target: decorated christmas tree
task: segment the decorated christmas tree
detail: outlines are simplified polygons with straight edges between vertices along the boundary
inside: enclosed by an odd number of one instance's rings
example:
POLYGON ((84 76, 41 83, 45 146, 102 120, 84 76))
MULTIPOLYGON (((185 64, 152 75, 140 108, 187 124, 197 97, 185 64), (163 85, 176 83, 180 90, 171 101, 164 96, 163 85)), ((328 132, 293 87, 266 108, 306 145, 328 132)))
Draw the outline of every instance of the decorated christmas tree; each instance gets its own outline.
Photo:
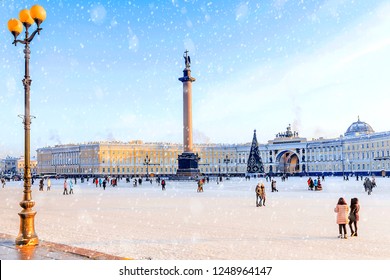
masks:
POLYGON ((247 163, 247 173, 264 173, 264 168, 261 157, 259 151, 257 139, 256 134, 256 130, 254 130, 254 134, 253 138, 249 157, 247 163))

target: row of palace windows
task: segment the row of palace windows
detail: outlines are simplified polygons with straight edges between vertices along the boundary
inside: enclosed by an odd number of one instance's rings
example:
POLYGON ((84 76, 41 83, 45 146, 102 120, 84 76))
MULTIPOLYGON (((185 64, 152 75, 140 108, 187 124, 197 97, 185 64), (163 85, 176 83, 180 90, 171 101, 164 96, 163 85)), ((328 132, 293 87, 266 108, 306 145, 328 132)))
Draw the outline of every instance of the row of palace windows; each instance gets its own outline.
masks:
MULTIPOLYGON (((366 164, 362 163, 364 164, 348 164, 344 165, 344 169, 345 171, 366 170, 373 170, 390 169, 390 163, 380 163, 376 164, 376 163, 369 165, 371 164, 366 164)), ((341 171, 342 169, 342 165, 336 165, 323 165, 307 166, 307 171, 324 171, 328 170, 341 171)))
MULTIPOLYGON (((146 168, 129 168, 117 167, 119 168, 114 167, 114 168, 109 167, 107 168, 102 168, 102 173, 113 173, 115 174, 120 173, 125 174, 136 173, 134 174, 141 173, 145 173, 147 172, 146 168)), ((98 173, 98 168, 59 168, 56 173, 98 173)), ((226 172, 226 170, 229 172, 237 172, 240 170, 234 167, 230 168, 220 167, 213 167, 209 168, 208 167, 204 168, 200 168, 202 173, 207 172, 205 173, 212 172, 216 173, 219 172, 226 172)), ((176 173, 177 168, 150 168, 148 171, 151 173, 161 173, 168 174, 176 173)))
MULTIPOLYGON (((80 164, 86 163, 90 163, 94 162, 93 158, 86 158, 79 161, 77 158, 56 158, 58 159, 54 159, 50 162, 51 161, 44 161, 44 163, 54 165, 72 165, 82 163, 80 164)), ((111 163, 116 164, 114 163, 123 164, 129 164, 134 162, 134 158, 128 158, 126 159, 112 159, 114 160, 107 159, 103 159, 101 163, 105 163, 109 164, 111 163)), ((160 164, 173 164, 176 162, 176 158, 167 158, 163 160, 160 160, 160 164)), ((244 163, 246 162, 245 158, 239 159, 230 159, 230 163, 244 163)), ((143 164, 145 159, 141 158, 135 158, 135 163, 138 164, 143 164)), ((208 159, 205 159, 205 163, 211 163, 215 163, 217 162, 212 160, 209 162, 209 160, 208 159)), ((218 159, 218 163, 224 163, 224 159, 218 159)), ((155 160, 151 160, 151 163, 159 161, 156 158, 155 160)))
MULTIPOLYGON (((386 151, 382 150, 380 151, 371 151, 371 156, 369 152, 353 152, 345 153, 346 159, 355 160, 370 158, 390 156, 390 151, 388 150, 386 151)), ((308 161, 324 161, 341 160, 341 154, 337 155, 331 154, 332 155, 323 154, 318 154, 314 155, 308 156, 308 161)), ((70 165, 79 164, 78 158, 72 157, 67 159, 63 157, 57 157, 51 161, 51 165, 70 165)), ((112 160, 113 165, 116 163, 121 164, 129 164, 134 162, 134 158, 128 158, 126 159, 112 160)), ((171 158, 169 159, 160 160, 160 164, 176 164, 176 158, 171 158)), ((245 164, 246 162, 245 158, 236 158, 232 159, 231 158, 229 163, 240 163, 245 164)), ((85 158, 87 159, 82 159, 80 163, 92 163, 94 159, 90 158, 85 158)), ((144 164, 144 159, 136 158, 136 164, 144 164)), ((204 161, 207 165, 209 163, 213 164, 217 161, 210 160, 206 158, 204 161)), ((102 163, 110 164, 110 159, 103 159, 102 163)), ((223 159, 219 158, 218 161, 219 164, 225 163, 223 159)), ((268 163, 269 159, 265 157, 265 162, 268 163)), ((50 161, 44 161, 45 164, 50 164, 50 161)), ((155 161, 151 161, 151 163, 158 161, 156 159, 155 161)))
MULTIPOLYGON (((41 161, 46 164, 57 165, 72 165, 77 164, 90 163, 94 162, 94 158, 86 158, 79 160, 76 158, 55 157, 50 161, 41 161)), ((138 158, 130 158, 114 159, 106 158, 102 159, 102 164, 106 163, 108 164, 112 163, 123 164, 130 164, 135 162, 135 164, 143 164, 146 159, 137 157, 138 158)), ((164 159, 160 159, 160 164, 176 164, 176 158, 166 158, 164 159)), ((241 163, 245 164, 247 159, 243 158, 229 158, 229 163, 241 163)), ((216 159, 212 160, 205 158, 205 163, 216 163, 216 159)), ((224 159, 219 158, 217 163, 225 163, 224 159)), ((150 163, 158 162, 158 159, 151 159, 150 163)))
MULTIPOLYGON (((145 168, 135 168, 137 169, 132 168, 130 172, 130 168, 113 168, 107 167, 109 168, 102 168, 102 172, 104 173, 108 173, 112 172, 117 173, 126 173, 124 172, 131 173, 136 173, 140 172, 143 173, 147 171, 147 169, 145 168)), ((226 169, 225 167, 212 167, 210 168, 206 167, 204 168, 200 168, 201 172, 226 172, 226 170, 229 172, 237 172, 239 168, 231 167, 226 169)), ((155 172, 159 172, 164 173, 162 172, 169 173, 176 172, 177 168, 150 168, 148 171, 152 173, 155 172)))
MULTIPOLYGON (((122 151, 118 150, 116 151, 102 151, 101 154, 104 155, 106 154, 110 156, 111 155, 116 155, 114 154, 120 155, 120 154, 124 155, 139 156, 147 155, 150 157, 161 157, 166 156, 170 157, 175 156, 181 152, 176 151, 172 152, 156 151, 147 151, 143 150, 131 151, 122 151)), ((221 152, 205 151, 201 151, 202 155, 206 157, 218 157, 218 156, 222 157, 226 157, 226 155, 233 157, 235 153, 229 152, 221 152)), ((245 156, 244 154, 238 153, 238 156, 245 156)))
MULTIPOLYGON (((345 155, 345 159, 353 160, 368 159, 372 159, 376 157, 386 157, 384 156, 390 157, 390 152, 389 150, 385 151, 381 150, 383 151, 375 151, 377 152, 372 151, 370 156, 370 152, 357 152, 351 153, 353 152, 347 153, 345 155)), ((328 161, 337 160, 342 160, 342 159, 341 155, 315 155, 313 156, 308 156, 308 161, 317 161, 315 160, 321 161, 325 161, 330 160, 328 161)))
MULTIPOLYGON (((385 147, 385 146, 389 147, 390 145, 389 141, 377 141, 375 142, 370 142, 358 144, 347 144, 346 146, 346 150, 359 150, 359 146, 362 149, 366 148, 366 149, 373 148, 385 147)), ((333 146, 329 147, 320 147, 310 148, 308 149, 308 153, 325 152, 329 152, 336 151, 340 150, 340 146, 333 146)))

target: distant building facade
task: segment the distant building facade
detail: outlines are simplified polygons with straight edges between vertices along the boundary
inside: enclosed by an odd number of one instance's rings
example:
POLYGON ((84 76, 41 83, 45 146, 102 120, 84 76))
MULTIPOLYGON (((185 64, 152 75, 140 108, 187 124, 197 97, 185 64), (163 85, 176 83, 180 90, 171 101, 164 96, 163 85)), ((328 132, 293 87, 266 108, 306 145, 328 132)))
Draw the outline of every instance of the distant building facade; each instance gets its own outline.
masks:
POLYGON ((343 135, 338 138, 330 139, 314 139, 309 141, 305 138, 299 137, 298 132, 293 132, 289 126, 286 132, 277 134, 275 139, 267 142, 269 144, 259 145, 265 168, 265 172, 273 174, 320 175, 334 175, 339 176, 352 175, 367 176, 372 174, 379 175, 388 175, 390 168, 390 132, 383 132, 375 133, 372 127, 358 118, 358 121, 351 124, 343 135))
MULTIPOLYGON (((17 174, 19 174, 23 175, 24 173, 25 162, 24 161, 24 157, 19 157, 16 162, 17 170, 17 174)), ((30 159, 30 170, 31 174, 37 174, 37 159, 33 158, 34 159, 30 159)))
MULTIPOLYGON (((390 168, 390 132, 383 132, 375 133, 371 126, 359 120, 351 124, 343 136, 332 139, 318 139, 308 140, 300 136, 288 126, 285 132, 276 134, 275 138, 267 143, 258 145, 260 154, 264 167, 264 172, 273 176, 282 174, 297 175, 333 175, 337 176, 348 175, 388 175, 390 168)), ((121 176, 150 174, 166 176, 176 174, 178 155, 182 153, 183 149, 182 145, 169 143, 145 143, 138 140, 125 143, 121 142, 95 142, 84 144, 72 144, 41 148, 37 150, 37 173, 42 174, 91 175, 103 176, 108 175, 117 175, 121 176), (149 164, 145 163, 146 155, 150 160, 149 164)), ((202 144, 194 145, 194 152, 200 156, 199 167, 201 174, 212 175, 228 174, 233 176, 246 174, 248 160, 252 143, 244 144, 202 144)))
MULTIPOLYGON (((0 171, 1 174, 16 174, 23 175, 24 173, 24 157, 15 157, 7 156, 6 158, 1 160, 0 171)), ((37 171, 37 159, 33 158, 31 159, 30 160, 30 169, 32 174, 35 174, 37 171)))
POLYGON ((16 174, 17 172, 17 163, 18 159, 17 157, 7 156, 4 160, 4 173, 9 173, 16 174))
POLYGON ((5 172, 5 159, 0 159, 0 175, 4 174, 5 172))
MULTIPOLYGON (((88 175, 86 176, 99 175, 119 175, 119 176, 152 174, 165 176, 176 174, 178 155, 182 153, 182 145, 169 143, 146 143, 138 140, 125 143, 123 142, 94 142, 83 144, 58 145, 53 147, 48 147, 37 149, 38 169, 38 174, 45 174, 88 175), (146 164, 146 155, 150 161, 146 164)), ((200 172, 204 174, 245 174, 246 166, 246 162, 249 152, 246 145, 217 145, 206 144, 202 145, 194 145, 194 152, 198 154, 201 159, 199 163, 200 172), (229 162, 224 161, 228 156, 229 162)))

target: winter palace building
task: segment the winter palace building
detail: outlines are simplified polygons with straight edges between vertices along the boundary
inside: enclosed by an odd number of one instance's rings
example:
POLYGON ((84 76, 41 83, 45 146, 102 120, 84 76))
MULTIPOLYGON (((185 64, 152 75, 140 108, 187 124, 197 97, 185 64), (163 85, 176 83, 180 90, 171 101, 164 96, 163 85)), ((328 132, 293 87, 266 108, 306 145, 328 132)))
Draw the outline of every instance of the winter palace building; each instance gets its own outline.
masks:
MULTIPOLYGON (((323 138, 308 140, 300 136, 288 126, 285 132, 277 134, 275 138, 267 143, 258 145, 265 172, 275 175, 287 174, 292 175, 366 175, 372 174, 381 175, 387 175, 390 170, 390 132, 375 132, 370 125, 359 119, 350 125, 344 134, 338 138, 328 139, 323 138)), ((169 143, 145 143, 138 140, 129 142, 92 142, 84 144, 72 144, 41 148, 37 149, 38 174, 47 174, 84 175, 88 176, 117 175, 121 176, 150 174, 165 176, 176 174, 178 155, 182 153, 183 149, 182 145, 169 143)), ((246 174, 248 159, 252 143, 245 144, 200 144, 194 145, 194 152, 198 154, 201 159, 199 163, 200 172, 207 175, 228 174, 233 176, 246 174)))

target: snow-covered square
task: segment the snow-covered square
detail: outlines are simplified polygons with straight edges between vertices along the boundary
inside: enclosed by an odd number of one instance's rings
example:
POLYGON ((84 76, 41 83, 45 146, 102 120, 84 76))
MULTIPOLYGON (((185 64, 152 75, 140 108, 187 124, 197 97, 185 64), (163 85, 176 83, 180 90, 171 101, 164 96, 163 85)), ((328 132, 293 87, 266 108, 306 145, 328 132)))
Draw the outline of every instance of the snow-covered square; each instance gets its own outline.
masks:
MULTIPOLYGON (((204 185, 204 193, 197 193, 197 182, 183 182, 167 181, 166 191, 162 191, 159 185, 145 181, 136 187, 122 179, 116 188, 108 186, 105 190, 92 184, 92 180, 81 183, 79 179, 72 195, 62 195, 63 179, 52 179, 52 187, 50 191, 38 191, 38 182, 34 183, 32 196, 36 203, 33 209, 37 212, 35 219, 35 226, 39 239, 103 252, 119 256, 137 259, 168 260, 251 260, 258 259, 281 260, 329 260, 390 259, 390 204, 390 178, 376 178, 377 186, 370 197, 364 190, 363 182, 354 178, 346 181, 339 177, 326 177, 322 183, 323 191, 308 191, 306 177, 291 177, 283 182, 276 177, 278 192, 271 192, 270 182, 263 179, 246 179, 233 178, 217 184, 214 179, 204 185), (351 237, 347 225, 348 239, 339 239, 334 209, 340 196, 344 197, 349 205, 352 197, 359 198, 360 208, 359 237, 351 237), (267 198, 265 207, 256 207, 255 186, 261 180, 266 186, 267 198)), ((19 219, 17 213, 21 211, 19 203, 22 199, 23 182, 7 182, 6 187, 0 189, 0 208, 1 232, 14 235, 18 235, 19 219)))

